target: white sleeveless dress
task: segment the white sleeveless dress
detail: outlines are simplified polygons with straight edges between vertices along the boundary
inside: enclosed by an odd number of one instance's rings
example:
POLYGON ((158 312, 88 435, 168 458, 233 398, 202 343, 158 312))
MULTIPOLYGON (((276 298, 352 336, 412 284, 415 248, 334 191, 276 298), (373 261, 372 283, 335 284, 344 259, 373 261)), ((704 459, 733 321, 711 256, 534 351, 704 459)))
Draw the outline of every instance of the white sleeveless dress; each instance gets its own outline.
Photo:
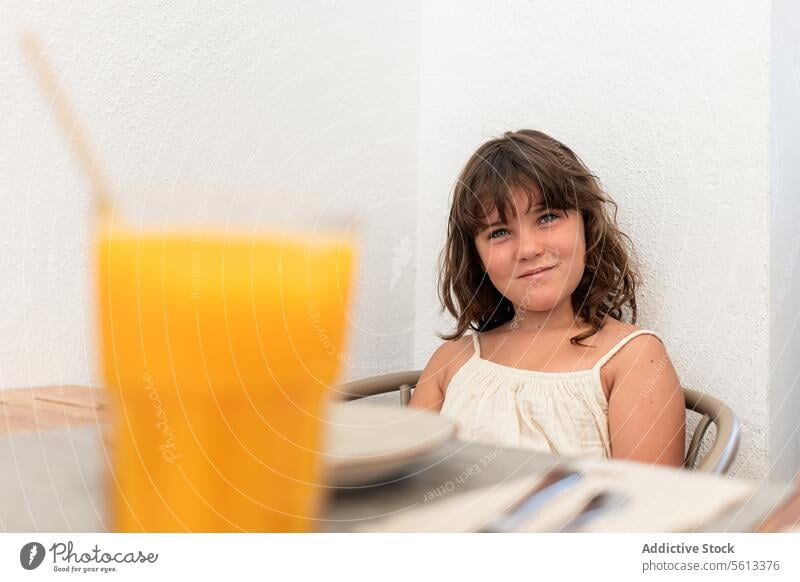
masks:
POLYGON ((448 385, 440 414, 452 419, 457 424, 457 434, 460 439, 495 445, 535 450, 565 456, 611 457, 611 451, 608 422, 608 404, 602 388, 600 373, 602 367, 625 345, 635 337, 645 334, 653 335, 663 342, 658 334, 648 330, 638 330, 625 337, 599 360, 591 369, 572 372, 547 372, 519 369, 495 363, 481 358, 478 334, 473 334, 474 354, 455 374, 448 385))

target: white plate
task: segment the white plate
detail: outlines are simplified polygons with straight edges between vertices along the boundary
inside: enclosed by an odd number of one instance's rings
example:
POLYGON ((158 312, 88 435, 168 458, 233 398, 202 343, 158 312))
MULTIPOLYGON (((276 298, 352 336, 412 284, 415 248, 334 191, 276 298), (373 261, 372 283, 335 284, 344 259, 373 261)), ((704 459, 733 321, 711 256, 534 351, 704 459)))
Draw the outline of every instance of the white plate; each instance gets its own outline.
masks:
POLYGON ((429 457, 453 439, 456 426, 448 419, 440 415, 415 408, 383 406, 360 402, 332 403, 328 432, 327 452, 323 455, 331 484, 341 487, 349 487, 373 483, 389 477, 397 477, 419 462, 429 457))

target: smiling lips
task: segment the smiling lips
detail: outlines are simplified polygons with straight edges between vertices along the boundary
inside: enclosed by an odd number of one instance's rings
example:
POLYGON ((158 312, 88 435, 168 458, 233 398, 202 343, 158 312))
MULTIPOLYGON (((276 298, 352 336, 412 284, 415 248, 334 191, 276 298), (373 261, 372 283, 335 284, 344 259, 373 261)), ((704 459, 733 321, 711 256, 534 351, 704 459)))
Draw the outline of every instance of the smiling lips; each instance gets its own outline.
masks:
POLYGON ((547 272, 553 269, 556 266, 550 266, 546 267, 541 267, 527 271, 517 278, 534 279, 544 275, 547 272))

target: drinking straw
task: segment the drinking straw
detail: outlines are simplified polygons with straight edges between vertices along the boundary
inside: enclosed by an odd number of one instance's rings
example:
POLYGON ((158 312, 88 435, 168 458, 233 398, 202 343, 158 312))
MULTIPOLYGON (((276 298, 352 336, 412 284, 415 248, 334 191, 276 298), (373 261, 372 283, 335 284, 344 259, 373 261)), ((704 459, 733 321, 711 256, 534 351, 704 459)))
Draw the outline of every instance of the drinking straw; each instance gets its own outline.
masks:
POLYGON ((94 149, 90 146, 87 138, 60 83, 50 62, 43 51, 37 35, 29 32, 22 35, 20 42, 21 48, 37 75, 39 82, 55 111, 56 117, 78 158, 80 165, 86 174, 91 185, 95 209, 102 216, 109 218, 112 206, 111 188, 94 149))

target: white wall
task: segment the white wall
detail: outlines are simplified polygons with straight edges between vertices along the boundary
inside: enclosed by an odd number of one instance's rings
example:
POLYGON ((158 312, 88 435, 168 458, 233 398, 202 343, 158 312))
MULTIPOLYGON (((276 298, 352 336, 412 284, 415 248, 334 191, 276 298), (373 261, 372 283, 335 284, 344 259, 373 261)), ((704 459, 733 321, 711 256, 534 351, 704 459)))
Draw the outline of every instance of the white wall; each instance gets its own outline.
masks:
POLYGON ((800 255, 800 112, 800 4, 791 0, 774 0, 772 19, 772 114, 771 119, 772 135, 771 260, 771 338, 770 363, 772 391, 771 396, 770 466, 772 477, 788 479, 800 465, 800 332, 800 270, 797 265, 800 255))
POLYGON ((638 247, 646 284, 641 291, 642 325, 662 333, 684 384, 719 396, 731 405, 744 423, 743 449, 734 473, 761 477, 768 469, 769 304, 768 263, 770 257, 768 219, 770 181, 769 154, 769 5, 763 2, 691 1, 668 2, 578 2, 486 3, 455 1, 424 3, 421 59, 420 190, 415 365, 422 366, 438 342, 432 332, 449 328, 438 318, 432 262, 443 241, 449 191, 463 163, 480 143, 509 129, 539 128, 575 148, 620 205, 620 223, 638 247))
POLYGON ((413 274, 407 256, 416 216, 416 155, 418 100, 418 7, 413 1, 387 7, 368 2, 304 2, 170 3, 129 0, 83 4, 0 0, 0 111, 4 112, 0 141, 0 388, 62 383, 97 384, 98 378, 93 346, 87 238, 89 207, 88 186, 16 44, 19 32, 26 29, 38 31, 119 191, 134 196, 170 196, 174 190, 226 189, 231 193, 258 192, 273 220, 289 210, 288 199, 316 218, 347 209, 357 212, 362 246, 359 286, 353 316, 354 334, 347 375, 360 376, 410 365, 413 274))

